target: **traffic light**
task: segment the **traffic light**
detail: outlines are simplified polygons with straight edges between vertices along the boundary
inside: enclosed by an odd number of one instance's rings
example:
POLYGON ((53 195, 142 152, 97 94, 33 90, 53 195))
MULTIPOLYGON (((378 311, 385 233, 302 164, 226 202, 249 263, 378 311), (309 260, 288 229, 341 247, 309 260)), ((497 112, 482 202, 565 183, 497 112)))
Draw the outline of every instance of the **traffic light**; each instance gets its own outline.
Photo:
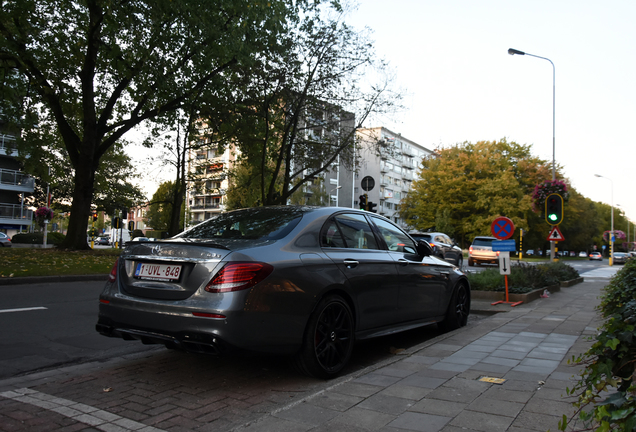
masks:
POLYGON ((367 207, 370 212, 376 213, 378 211, 374 208, 377 207, 377 203, 376 203, 369 201, 367 207))
POLYGON ((359 205, 361 210, 367 210, 367 194, 364 194, 359 196, 359 205))
POLYGON ((113 228, 118 229, 120 228, 121 221, 120 217, 114 217, 112 223, 113 228))
POLYGON ((561 223, 563 219, 563 198, 558 194, 553 193, 547 196, 545 203, 546 219, 547 223, 551 225, 557 225, 561 223))
POLYGON ((128 221, 128 229, 129 231, 133 231, 134 229, 134 221, 128 221))
POLYGON ((93 222, 97 221, 98 217, 98 215, 96 211, 94 213, 93 211, 92 218, 93 222))

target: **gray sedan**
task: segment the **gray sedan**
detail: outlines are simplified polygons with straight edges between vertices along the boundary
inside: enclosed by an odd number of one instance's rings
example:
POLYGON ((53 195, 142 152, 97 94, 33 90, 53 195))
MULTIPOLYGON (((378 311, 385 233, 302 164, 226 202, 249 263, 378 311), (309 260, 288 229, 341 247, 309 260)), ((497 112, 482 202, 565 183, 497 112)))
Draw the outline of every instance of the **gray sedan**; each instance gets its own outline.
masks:
POLYGON ((467 278, 456 266, 434 257, 428 243, 414 240, 387 219, 365 211, 341 208, 281 206, 246 209, 220 214, 167 241, 128 243, 114 267, 100 297, 97 331, 106 336, 163 344, 170 348, 217 355, 240 351, 290 355, 301 372, 317 377, 328 378, 337 375, 348 362, 355 341, 437 323, 445 331, 466 325, 470 307, 470 287, 467 278))

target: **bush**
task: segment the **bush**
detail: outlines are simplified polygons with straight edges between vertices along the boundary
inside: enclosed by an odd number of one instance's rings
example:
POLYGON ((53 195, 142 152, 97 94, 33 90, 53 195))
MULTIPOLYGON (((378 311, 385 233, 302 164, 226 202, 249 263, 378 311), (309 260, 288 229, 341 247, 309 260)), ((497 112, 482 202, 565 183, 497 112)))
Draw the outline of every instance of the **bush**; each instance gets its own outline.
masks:
MULTIPOLYGON (((636 339, 636 260, 632 259, 627 262, 605 288, 603 296, 597 309, 605 320, 596 337, 596 341, 588 351, 579 358, 573 357, 571 361, 578 365, 586 365, 580 380, 573 389, 568 389, 568 395, 578 395, 577 401, 573 405, 579 409, 578 418, 582 420, 589 429, 600 431, 617 431, 628 432, 636 429, 636 388, 635 381, 636 339)), ((565 430, 568 424, 576 418, 576 414, 568 420, 565 414, 559 425, 559 430, 565 430)))
MULTIPOLYGON (((43 244, 43 233, 21 233, 15 234, 12 238, 12 243, 19 244, 43 244)), ((65 239, 65 235, 56 232, 52 232, 47 234, 47 244, 58 245, 65 239)))
MULTIPOLYGON (((538 289, 557 284, 562 281, 571 280, 579 277, 578 271, 569 265, 562 263, 553 263, 534 265, 523 263, 511 267, 511 273, 508 280, 510 293, 521 294, 529 292, 538 289)), ((498 269, 488 269, 478 273, 469 273, 468 278, 470 282, 472 290, 501 292, 505 291, 505 280, 500 274, 498 269)))
POLYGON ((131 238, 133 239, 139 237, 145 237, 145 235, 143 231, 138 229, 135 229, 132 233, 131 238))

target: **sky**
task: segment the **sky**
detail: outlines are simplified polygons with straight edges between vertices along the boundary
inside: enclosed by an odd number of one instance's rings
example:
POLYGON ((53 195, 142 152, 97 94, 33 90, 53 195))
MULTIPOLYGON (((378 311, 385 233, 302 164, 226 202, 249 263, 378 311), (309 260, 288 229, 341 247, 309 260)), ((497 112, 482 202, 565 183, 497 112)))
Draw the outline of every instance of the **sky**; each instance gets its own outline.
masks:
MULTIPOLYGON (((387 59, 394 71, 397 85, 406 90, 405 109, 393 123, 368 125, 383 126, 430 149, 452 146, 456 143, 503 139, 532 146, 532 154, 551 162, 553 158, 553 134, 556 161, 573 187, 581 194, 593 200, 615 206, 615 215, 621 211, 636 223, 636 176, 631 171, 636 155, 636 0, 536 0, 528 1, 506 0, 394 0, 390 2, 375 0, 360 0, 359 7, 345 21, 356 29, 371 28, 377 56, 387 59), (509 47, 551 60, 555 67, 546 59, 508 54, 509 47)), ((626 227, 614 227, 626 231, 626 227)))
MULTIPOLYGON (((405 90, 405 110, 393 118, 366 127, 383 126, 430 149, 453 146, 458 143, 502 139, 532 146, 532 154, 551 162, 553 158, 553 134, 556 163, 576 190, 592 200, 614 205, 615 215, 622 211, 632 222, 636 222, 636 196, 633 192, 636 177, 631 170, 636 157, 636 13, 635 0, 479 0, 394 0, 390 2, 377 0, 360 0, 359 7, 344 20, 356 29, 371 28, 377 55, 388 61, 396 77, 395 85, 405 90), (508 55, 509 48, 550 59, 556 68, 547 60, 530 56, 508 55)), ((147 173, 156 178, 157 169, 147 173)), ((626 231, 626 227, 614 227, 626 231)))

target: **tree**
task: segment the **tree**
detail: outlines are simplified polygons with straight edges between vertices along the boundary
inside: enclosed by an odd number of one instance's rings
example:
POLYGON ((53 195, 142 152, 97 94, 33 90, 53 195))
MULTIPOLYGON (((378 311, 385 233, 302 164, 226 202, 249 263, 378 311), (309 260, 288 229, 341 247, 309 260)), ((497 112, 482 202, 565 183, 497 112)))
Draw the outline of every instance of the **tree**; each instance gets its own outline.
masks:
MULTIPOLYGON (((87 249, 85 234, 93 196, 96 170, 105 153, 128 132, 148 119, 158 119, 178 109, 195 96, 215 98, 215 91, 228 85, 228 75, 236 68, 251 66, 259 54, 278 46, 278 35, 289 22, 294 23, 297 2, 282 0, 255 2, 248 0, 218 0, 213 2, 192 0, 148 0, 116 2, 96 0, 4 0, 0 12, 0 60, 20 74, 29 85, 23 97, 33 102, 28 105, 37 109, 23 115, 21 119, 34 115, 54 122, 62 139, 73 168, 74 184, 69 230, 63 248, 87 249)), ((38 124, 30 121, 26 126, 38 124)))
MULTIPOLYGON (((157 190, 154 194, 149 205, 149 209, 146 215, 146 224, 155 230, 162 231, 166 231, 172 236, 177 234, 177 232, 170 232, 171 219, 173 212, 173 206, 174 204, 172 200, 174 191, 174 181, 168 181, 160 184, 157 190)), ((179 220, 180 226, 183 226, 183 219, 185 207, 182 201, 182 206, 179 212, 181 216, 179 220)))
POLYGON ((522 145, 503 139, 499 141, 481 141, 474 144, 466 142, 449 148, 438 150, 436 155, 422 161, 419 173, 420 179, 413 182, 413 191, 402 201, 400 215, 412 227, 424 231, 430 229, 440 230, 442 223, 444 229, 453 233, 460 244, 467 245, 475 235, 490 235, 491 222, 498 216, 508 216, 518 228, 529 228, 529 221, 535 220, 531 197, 535 185, 550 177, 550 168, 546 162, 530 155, 530 146, 522 145))
POLYGON ((397 108, 400 95, 390 90, 391 79, 386 76, 386 64, 376 58, 367 32, 355 32, 341 21, 345 11, 337 3, 330 13, 320 10, 311 15, 306 15, 296 28, 286 34, 281 44, 290 48, 261 66, 261 73, 250 78, 246 97, 229 116, 219 130, 228 133, 228 141, 236 143, 240 150, 239 164, 244 165, 242 176, 233 176, 232 187, 241 190, 249 187, 258 191, 257 205, 286 204, 293 195, 308 183, 312 183, 332 166, 339 158, 342 164, 353 165, 356 132, 371 114, 380 114, 397 108), (367 87, 361 84, 362 77, 379 76, 379 84, 367 87))

